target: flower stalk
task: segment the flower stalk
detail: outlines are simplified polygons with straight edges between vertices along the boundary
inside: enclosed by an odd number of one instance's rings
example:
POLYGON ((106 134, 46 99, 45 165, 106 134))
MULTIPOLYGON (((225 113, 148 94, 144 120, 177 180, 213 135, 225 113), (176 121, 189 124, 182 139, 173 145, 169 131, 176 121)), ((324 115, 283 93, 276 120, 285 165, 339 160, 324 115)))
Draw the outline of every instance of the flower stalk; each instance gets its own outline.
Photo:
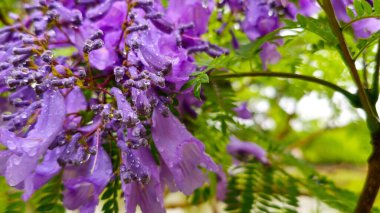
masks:
POLYGON ((348 91, 344 89, 339 86, 328 81, 311 76, 308 76, 299 74, 280 72, 242 72, 244 73, 227 74, 219 75, 215 75, 209 76, 213 79, 239 78, 242 77, 270 77, 281 78, 296 79, 309 82, 315 83, 324 86, 342 94, 343 95, 349 100, 352 102, 355 102, 356 96, 348 91))

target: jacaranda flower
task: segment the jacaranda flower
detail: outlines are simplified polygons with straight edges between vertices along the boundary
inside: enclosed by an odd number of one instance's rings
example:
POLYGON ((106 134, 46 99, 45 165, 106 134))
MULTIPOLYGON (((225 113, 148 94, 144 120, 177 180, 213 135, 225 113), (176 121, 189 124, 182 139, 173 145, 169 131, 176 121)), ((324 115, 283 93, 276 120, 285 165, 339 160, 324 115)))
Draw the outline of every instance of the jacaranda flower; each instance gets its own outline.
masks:
POLYGON ((227 149, 228 153, 232 155, 236 160, 241 161, 246 161, 251 159, 255 159, 259 161, 264 164, 268 164, 269 160, 267 159, 266 152, 263 148, 256 144, 252 142, 243 142, 238 139, 235 137, 231 137, 230 140, 230 144, 228 144, 227 149))

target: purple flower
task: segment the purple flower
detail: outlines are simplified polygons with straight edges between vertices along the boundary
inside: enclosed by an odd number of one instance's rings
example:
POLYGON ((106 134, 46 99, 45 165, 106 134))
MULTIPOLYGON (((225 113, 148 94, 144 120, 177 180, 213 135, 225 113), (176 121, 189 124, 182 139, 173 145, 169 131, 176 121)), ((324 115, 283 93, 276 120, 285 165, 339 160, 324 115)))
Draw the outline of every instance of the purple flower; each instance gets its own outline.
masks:
POLYGON ((234 12, 240 11, 244 9, 244 2, 246 1, 242 0, 228 0, 224 2, 227 2, 229 6, 232 10, 234 12))
POLYGON ((234 109, 235 113, 236 111, 237 116, 243 119, 248 119, 252 118, 252 113, 248 110, 247 106, 248 104, 249 103, 245 102, 243 103, 239 106, 235 108, 234 109))
POLYGON ((138 122, 138 118, 136 113, 133 111, 131 106, 124 96, 122 92, 122 91, 117 88, 113 88, 112 87, 111 92, 114 96, 117 102, 118 107, 121 113, 122 121, 124 123, 128 126, 133 126, 138 122))
POLYGON ((361 20, 356 22, 352 24, 354 31, 355 36, 358 38, 367 38, 371 36, 371 35, 379 30, 380 30, 380 20, 372 18, 368 18, 370 19, 361 20))
POLYGON ((247 5, 247 9, 245 18, 242 24, 242 28, 247 35, 251 40, 256 40, 257 38, 267 34, 267 33, 271 32, 276 29, 280 26, 279 22, 279 18, 276 16, 269 16, 270 9, 269 5, 260 3, 260 1, 249 1, 247 5))
POLYGON ((210 0, 204 0, 200 1, 196 0, 175 0, 170 2, 167 12, 167 17, 179 26, 186 24, 190 24, 190 23, 194 24, 194 28, 191 30, 193 36, 198 36, 206 32, 207 30, 208 21, 214 6, 214 1, 210 0))
MULTIPOLYGON (((242 23, 242 29, 247 35, 249 39, 254 40, 271 32, 275 30, 280 27, 279 17, 276 15, 269 15, 271 12, 271 6, 268 4, 263 4, 258 1, 251 1, 247 3, 247 7, 245 19, 242 23)), ((267 42, 262 47, 262 51, 260 52, 260 56, 263 63, 263 69, 266 70, 268 64, 272 64, 277 63, 281 56, 279 54, 277 50, 275 45, 267 42)), ((288 11, 288 15, 293 19, 295 15, 295 10, 294 5, 289 3, 286 8, 288 11)), ((281 6, 286 6, 283 4, 277 3, 281 6)))
POLYGON ((121 168, 122 189, 123 189, 126 206, 126 213, 132 213, 136 211, 136 207, 138 204, 143 212, 156 213, 161 213, 165 212, 163 201, 163 187, 160 182, 159 169, 154 160, 149 149, 143 147, 136 150, 132 150, 128 148, 124 148, 124 151, 122 155, 122 160, 125 166, 121 168), (138 181, 131 182, 134 178, 138 181))
POLYGON ((33 129, 29 132, 25 138, 19 137, 15 134, 1 128, 0 136, 0 140, 9 150, 4 152, 11 152, 6 161, 6 167, 3 174, 6 178, 9 185, 14 186, 22 183, 36 168, 39 160, 42 155, 44 155, 47 149, 62 128, 65 116, 65 106, 64 99, 58 90, 51 90, 44 93, 43 104, 40 115, 33 129))
POLYGON ((82 92, 79 87, 75 87, 72 91, 69 92, 65 99, 66 109, 66 114, 70 114, 71 115, 67 117, 65 121, 65 128, 68 129, 72 129, 77 128, 82 118, 79 116, 74 114, 81 112, 79 111, 85 111, 87 108, 87 102, 82 92))
POLYGON ((191 94, 193 92, 191 90, 187 91, 183 91, 182 94, 178 95, 177 97, 178 103, 179 101, 178 110, 181 114, 182 115, 188 115, 194 118, 196 118, 197 114, 195 110, 197 108, 201 107, 203 103, 203 101, 195 97, 191 94))
POLYGON ((93 142, 95 147, 97 147, 97 151, 96 155, 93 155, 90 160, 86 163, 80 166, 74 166, 65 168, 63 176, 63 182, 65 188, 63 194, 64 195, 63 202, 66 208, 71 210, 78 209, 82 212, 94 212, 95 208, 99 201, 99 196, 103 191, 110 179, 112 174, 112 166, 111 161, 108 155, 101 146, 99 137, 99 133, 94 136, 93 142))
POLYGON ((347 15, 346 8, 348 5, 352 3, 352 1, 350 0, 333 0, 332 3, 335 13, 336 17, 341 20, 345 22, 349 22, 350 21, 350 17, 347 15))
POLYGON ((48 150, 45 155, 43 161, 39 164, 38 165, 33 173, 25 179, 23 188, 25 192, 24 191, 23 198, 24 200, 28 200, 33 193, 45 184, 61 170, 61 168, 57 161, 57 160, 59 156, 63 150, 62 148, 57 148, 59 149, 52 150, 48 150))
POLYGON ((226 175, 224 172, 222 167, 220 165, 217 172, 216 171, 217 179, 217 199, 223 201, 225 198, 227 191, 227 185, 228 183, 226 175))
POLYGON ((232 136, 230 139, 230 144, 228 144, 227 148, 227 152, 233 156, 233 157, 239 161, 244 161, 248 160, 253 157, 253 158, 258 160, 259 161, 264 164, 269 164, 269 162, 266 156, 266 152, 263 148, 256 144, 252 142, 243 142, 236 138, 236 137, 232 136))
POLYGON ((279 52, 277 50, 277 45, 272 43, 268 43, 268 42, 263 45, 261 50, 260 55, 263 65, 263 69, 266 70, 268 64, 274 64, 278 62, 280 60, 281 56, 279 52))
POLYGON ((319 12, 320 10, 316 1, 314 0, 300 0, 299 3, 300 9, 300 13, 303 15, 307 16, 311 16, 319 12))
POLYGON ((179 190, 186 194, 190 194, 197 188, 203 185, 206 180, 206 175, 198 168, 201 167, 214 172, 218 171, 218 167, 204 151, 204 145, 189 132, 180 121, 169 112, 168 116, 166 117, 160 113, 156 108, 153 113, 153 117, 152 136, 155 144, 160 154, 163 161, 161 177, 168 184, 169 188, 173 191, 179 190))

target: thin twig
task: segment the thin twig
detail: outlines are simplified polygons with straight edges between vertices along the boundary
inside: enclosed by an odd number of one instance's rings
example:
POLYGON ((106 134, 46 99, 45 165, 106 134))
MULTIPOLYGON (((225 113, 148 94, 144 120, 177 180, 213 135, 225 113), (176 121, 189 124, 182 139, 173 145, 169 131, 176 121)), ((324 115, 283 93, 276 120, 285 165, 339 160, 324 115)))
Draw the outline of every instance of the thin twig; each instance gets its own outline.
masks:
POLYGON ((217 75, 213 75, 209 77, 212 79, 224 79, 229 78, 250 77, 275 77, 280 78, 297 79, 305 81, 311 82, 322 85, 329 88, 342 94, 350 100, 352 100, 355 98, 353 94, 342 88, 332 83, 312 76, 308 76, 297 74, 292 73, 276 72, 246 72, 242 73, 230 74, 217 75))
POLYGON ((377 51, 374 71, 372 85, 372 90, 374 97, 378 97, 379 93, 379 80, 380 62, 380 40, 379 38, 378 45, 378 51, 377 51))

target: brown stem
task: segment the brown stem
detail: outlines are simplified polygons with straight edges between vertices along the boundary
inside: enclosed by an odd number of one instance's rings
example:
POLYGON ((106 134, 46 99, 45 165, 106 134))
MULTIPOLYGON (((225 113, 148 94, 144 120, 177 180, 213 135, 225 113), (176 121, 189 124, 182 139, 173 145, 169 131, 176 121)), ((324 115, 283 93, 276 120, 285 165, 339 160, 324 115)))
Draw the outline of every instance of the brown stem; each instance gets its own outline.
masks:
POLYGON ((366 180, 356 207, 355 213, 370 213, 372 208, 380 187, 380 134, 372 135, 372 141, 373 151, 368 161, 368 167, 366 180))

